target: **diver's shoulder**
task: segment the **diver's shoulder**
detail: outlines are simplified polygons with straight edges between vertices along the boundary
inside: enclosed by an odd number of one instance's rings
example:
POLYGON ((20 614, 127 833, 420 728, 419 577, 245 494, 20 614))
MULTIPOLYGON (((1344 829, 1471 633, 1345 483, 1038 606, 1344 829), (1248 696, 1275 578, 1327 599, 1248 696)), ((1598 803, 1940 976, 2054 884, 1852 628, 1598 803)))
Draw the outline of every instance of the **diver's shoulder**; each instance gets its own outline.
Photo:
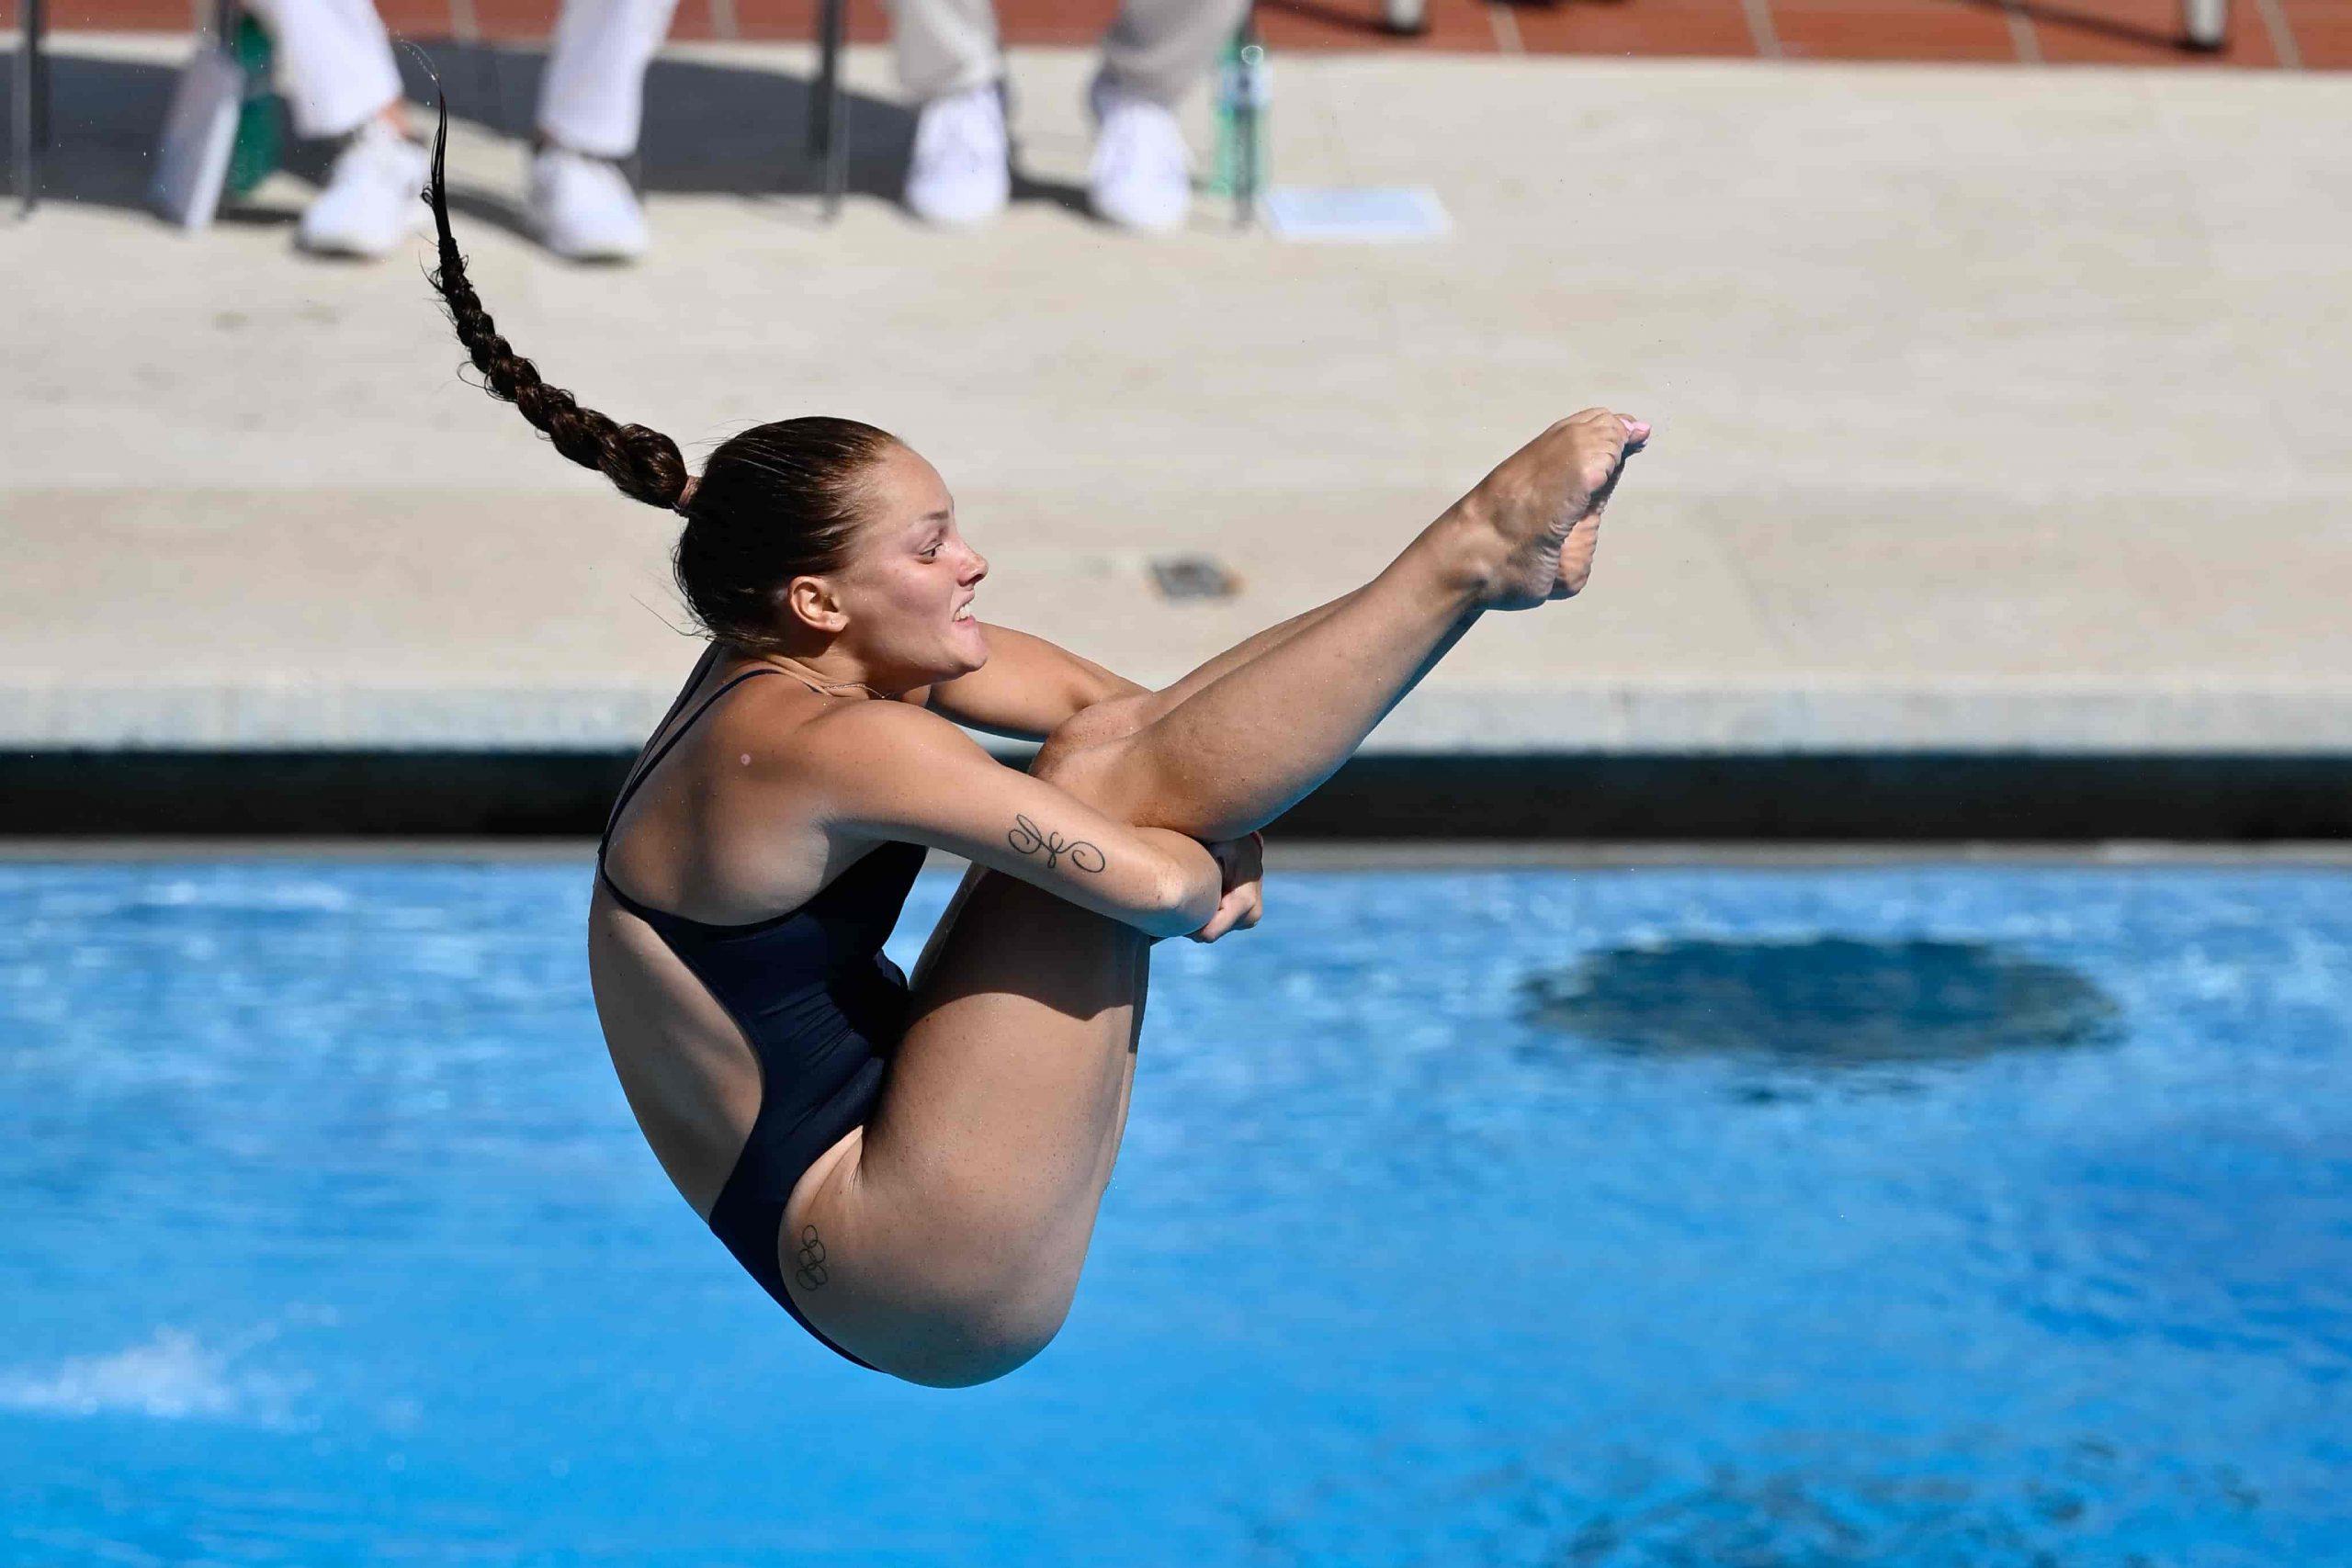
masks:
POLYGON ((970 741, 955 724, 927 708, 908 701, 887 697, 832 703, 800 727, 810 747, 831 752, 889 751, 908 748, 923 749, 970 741))

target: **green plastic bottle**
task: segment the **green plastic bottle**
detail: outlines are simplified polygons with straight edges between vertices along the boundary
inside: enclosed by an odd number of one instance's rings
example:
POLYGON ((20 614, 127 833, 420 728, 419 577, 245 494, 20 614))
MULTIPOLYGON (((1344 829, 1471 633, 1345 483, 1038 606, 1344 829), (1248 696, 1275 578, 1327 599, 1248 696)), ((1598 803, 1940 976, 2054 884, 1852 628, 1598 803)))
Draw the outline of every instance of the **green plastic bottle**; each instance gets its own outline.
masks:
POLYGON ((232 199, 246 196, 281 164, 284 141, 284 107, 282 98, 271 88, 273 47, 267 31, 251 16, 241 17, 229 46, 244 75, 245 85, 225 179, 224 197, 232 199))
POLYGON ((1235 197, 1238 215, 1246 221, 1266 183, 1265 112, 1271 92, 1265 49, 1258 39, 1252 20, 1246 18, 1220 52, 1216 111, 1216 146, 1211 189, 1215 194, 1235 197))

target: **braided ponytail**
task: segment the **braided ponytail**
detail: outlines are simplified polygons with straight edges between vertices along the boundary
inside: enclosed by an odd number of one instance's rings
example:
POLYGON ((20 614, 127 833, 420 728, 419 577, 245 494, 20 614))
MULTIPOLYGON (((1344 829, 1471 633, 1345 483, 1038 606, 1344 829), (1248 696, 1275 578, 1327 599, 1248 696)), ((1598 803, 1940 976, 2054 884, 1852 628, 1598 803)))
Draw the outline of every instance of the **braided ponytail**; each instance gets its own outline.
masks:
POLYGON ((796 576, 833 572, 846 564, 868 508, 866 476, 899 443, 887 432, 854 420, 807 415, 754 426, 726 440, 711 454, 701 475, 689 477, 680 450, 669 437, 639 424, 622 425, 578 404, 570 392, 548 385, 499 334, 468 280, 448 221, 445 170, 447 111, 443 98, 425 195, 438 233, 438 269, 430 276, 463 345, 491 395, 514 403, 568 458, 603 473, 631 499, 674 510, 686 517, 672 556, 676 581, 695 616, 714 638, 746 650, 791 650, 782 617, 782 592, 796 576))
POLYGON ((683 512, 693 485, 679 448, 670 437, 640 424, 621 425, 605 414, 582 407, 571 392, 545 381, 531 361, 517 355, 501 334, 466 276, 464 258, 457 249, 448 217, 445 169, 448 111, 443 96, 425 198, 433 213, 438 235, 438 267, 429 278, 442 297, 458 336, 492 396, 514 403, 532 425, 548 436, 559 452, 574 462, 601 471, 627 496, 647 503, 683 512))

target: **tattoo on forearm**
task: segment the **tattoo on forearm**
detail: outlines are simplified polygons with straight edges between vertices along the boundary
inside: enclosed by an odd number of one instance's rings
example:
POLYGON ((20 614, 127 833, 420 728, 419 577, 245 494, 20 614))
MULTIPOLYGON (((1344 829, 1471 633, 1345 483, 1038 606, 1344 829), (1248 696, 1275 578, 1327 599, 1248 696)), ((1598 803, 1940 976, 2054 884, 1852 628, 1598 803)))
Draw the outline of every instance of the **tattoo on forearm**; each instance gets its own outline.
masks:
POLYGON ((1101 873, 1108 863, 1102 851, 1089 841, 1068 840, 1058 833, 1046 833, 1024 815, 1016 815, 1015 826, 1007 835, 1009 845, 1022 854, 1042 853, 1046 857, 1047 869, 1054 869, 1065 856, 1076 870, 1090 873, 1101 873))
POLYGON ((814 1225, 806 1225, 803 1231, 798 1250, 795 1276, 806 1288, 813 1290, 824 1285, 830 1277, 826 1267, 827 1251, 814 1225))

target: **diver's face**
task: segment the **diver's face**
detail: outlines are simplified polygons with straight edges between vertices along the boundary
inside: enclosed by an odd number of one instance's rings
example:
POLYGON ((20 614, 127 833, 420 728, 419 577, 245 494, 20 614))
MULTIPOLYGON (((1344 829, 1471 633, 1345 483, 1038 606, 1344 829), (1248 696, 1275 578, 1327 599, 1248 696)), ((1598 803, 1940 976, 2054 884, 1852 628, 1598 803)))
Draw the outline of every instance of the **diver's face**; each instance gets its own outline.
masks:
POLYGON ((864 518, 843 569, 827 575, 848 623, 838 642, 893 689, 909 689, 978 670, 989 655, 985 634, 974 615, 973 598, 989 565, 959 535, 952 498, 935 468, 910 449, 896 444, 862 476, 864 518))

